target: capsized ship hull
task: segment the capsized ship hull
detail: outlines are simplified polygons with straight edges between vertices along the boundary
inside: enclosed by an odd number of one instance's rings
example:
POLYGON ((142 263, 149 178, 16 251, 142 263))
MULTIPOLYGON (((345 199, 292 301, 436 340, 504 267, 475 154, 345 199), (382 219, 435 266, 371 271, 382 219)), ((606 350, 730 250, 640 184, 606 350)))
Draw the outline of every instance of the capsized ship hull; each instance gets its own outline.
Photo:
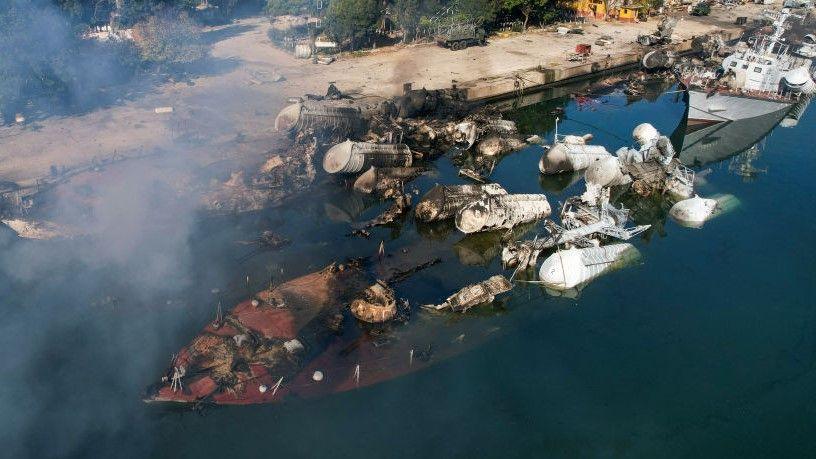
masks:
MULTIPOLYGON (((235 306, 221 321, 209 324, 185 347, 179 352, 161 381, 147 390, 146 402, 210 403, 232 405, 279 402, 287 399, 316 397, 372 385, 408 374, 473 348, 500 334, 505 329, 491 307, 470 311, 466 314, 431 312, 415 308, 413 312, 403 309, 393 321, 383 324, 367 324, 357 321, 346 306, 368 286, 373 277, 357 266, 333 264, 323 270, 295 279, 259 293, 235 306), (179 367, 184 368, 177 385, 172 378, 179 367)), ((403 271, 405 260, 399 260, 386 267, 389 262, 380 263, 371 275, 382 279, 403 271)))

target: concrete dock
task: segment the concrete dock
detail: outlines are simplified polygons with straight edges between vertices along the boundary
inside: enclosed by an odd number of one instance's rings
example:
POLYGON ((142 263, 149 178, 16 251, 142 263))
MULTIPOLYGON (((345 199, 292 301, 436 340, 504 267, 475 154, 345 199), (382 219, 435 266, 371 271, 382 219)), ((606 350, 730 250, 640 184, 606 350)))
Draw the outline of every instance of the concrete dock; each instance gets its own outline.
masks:
MULTIPOLYGON (((458 85, 468 101, 483 102, 522 95, 544 89, 551 88, 581 80, 600 76, 617 71, 640 67, 643 55, 656 48, 643 46, 635 51, 613 55, 603 55, 603 48, 595 52, 585 62, 567 63, 551 67, 539 66, 514 72, 510 74, 465 82, 458 85)), ((692 39, 687 39, 667 46, 678 55, 688 54, 692 52, 692 39)), ((722 30, 723 40, 730 41, 739 38, 742 29, 722 30)))

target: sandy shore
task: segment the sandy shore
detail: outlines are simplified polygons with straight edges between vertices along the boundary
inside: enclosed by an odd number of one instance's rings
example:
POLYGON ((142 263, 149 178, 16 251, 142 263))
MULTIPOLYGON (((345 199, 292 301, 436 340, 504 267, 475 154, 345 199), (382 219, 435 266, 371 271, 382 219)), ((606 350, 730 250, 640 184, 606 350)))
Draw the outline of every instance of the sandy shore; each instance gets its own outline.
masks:
MULTIPOLYGON (((207 74, 196 77, 190 82, 165 83, 140 96, 83 115, 50 118, 21 125, 0 127, 0 180, 11 180, 25 185, 48 174, 51 166, 73 168, 113 155, 132 156, 163 152, 181 155, 191 163, 201 166, 227 159, 238 161, 257 161, 274 146, 278 138, 272 127, 275 115, 288 98, 306 93, 323 93, 329 82, 335 82, 341 90, 373 95, 389 96, 400 93, 403 82, 412 82, 414 87, 439 88, 449 87, 453 81, 464 82, 505 74, 539 65, 552 66, 562 63, 567 52, 581 42, 593 43, 600 35, 611 35, 617 43, 605 48, 594 47, 597 58, 633 50, 635 36, 656 28, 657 20, 635 24, 592 22, 585 26, 586 34, 561 36, 547 30, 531 30, 523 34, 491 38, 487 46, 470 48, 454 52, 431 44, 385 48, 361 54, 346 55, 331 65, 318 65, 295 59, 289 54, 272 46, 267 37, 269 21, 257 16, 207 30, 213 40, 212 65, 207 74), (156 114, 154 108, 172 106, 173 113, 156 114), (284 76, 285 81, 273 82, 276 72, 284 76)), ((737 16, 755 17, 763 7, 751 4, 728 10, 716 9, 710 17, 696 18, 684 14, 675 31, 675 39, 689 38, 732 26, 737 16)))

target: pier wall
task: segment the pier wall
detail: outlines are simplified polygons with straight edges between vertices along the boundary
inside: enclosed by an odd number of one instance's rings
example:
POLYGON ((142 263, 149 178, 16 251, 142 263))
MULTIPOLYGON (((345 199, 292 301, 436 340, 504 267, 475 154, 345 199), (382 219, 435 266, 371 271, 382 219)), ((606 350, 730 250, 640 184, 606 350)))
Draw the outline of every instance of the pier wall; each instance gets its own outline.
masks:
MULTIPOLYGON (((602 57, 601 53, 591 56, 588 61, 580 63, 565 62, 561 64, 552 66, 540 66, 503 75, 466 82, 459 85, 468 101, 477 102, 484 102, 492 100, 518 96, 526 93, 554 87, 578 80, 591 78, 618 71, 638 67, 644 55, 655 48, 642 46, 640 49, 627 53, 602 57)), ((692 53, 692 40, 688 39, 670 45, 671 49, 680 56, 692 53)), ((739 31, 725 29, 722 33, 727 42, 739 37, 739 31)))

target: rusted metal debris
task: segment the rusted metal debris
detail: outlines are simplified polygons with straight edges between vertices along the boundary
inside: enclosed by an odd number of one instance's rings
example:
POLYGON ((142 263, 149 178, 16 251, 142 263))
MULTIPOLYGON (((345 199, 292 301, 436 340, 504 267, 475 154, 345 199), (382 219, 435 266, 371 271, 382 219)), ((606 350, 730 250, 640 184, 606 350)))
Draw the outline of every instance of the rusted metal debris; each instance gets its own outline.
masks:
POLYGON ((378 167, 372 166, 365 172, 357 177, 353 185, 353 189, 359 192, 368 194, 375 193, 384 194, 387 190, 400 189, 404 182, 412 180, 426 172, 427 168, 417 167, 378 167))
POLYGON ((354 300, 350 306, 351 313, 358 319, 365 322, 374 323, 382 323, 391 320, 396 316, 397 308, 394 292, 386 283, 378 280, 376 283, 366 289, 363 293, 363 297, 354 300))
POLYGON ((467 234, 477 232, 511 228, 517 225, 550 216, 551 208, 544 194, 511 194, 486 196, 463 207, 456 215, 455 222, 458 229, 467 234))
POLYGON ((470 203, 487 195, 502 195, 508 193, 498 184, 487 184, 483 185, 436 185, 424 195, 415 208, 415 214, 418 220, 428 222, 453 218, 457 212, 470 203))
POLYGON ((393 195, 394 202, 386 211, 373 219, 363 223, 360 226, 364 228, 369 228, 375 226, 387 225, 395 221, 403 215, 411 206, 411 195, 398 192, 394 197, 393 195))
POLYGON ((423 306, 428 309, 438 310, 449 309, 455 312, 464 312, 472 307, 491 302, 495 299, 495 296, 508 291, 512 289, 512 284, 502 275, 495 275, 484 281, 466 286, 446 299, 446 301, 438 305, 429 305, 423 306))
POLYGON ((272 387, 283 377, 290 382, 302 369, 311 327, 327 327, 340 313, 342 300, 365 287, 365 277, 356 262, 345 264, 333 264, 322 270, 297 278, 263 291, 240 303, 232 310, 215 322, 207 325, 195 339, 175 356, 160 383, 148 390, 148 401, 194 402, 205 399, 218 403, 239 404, 269 402, 283 394, 257 390, 260 384, 272 387))

